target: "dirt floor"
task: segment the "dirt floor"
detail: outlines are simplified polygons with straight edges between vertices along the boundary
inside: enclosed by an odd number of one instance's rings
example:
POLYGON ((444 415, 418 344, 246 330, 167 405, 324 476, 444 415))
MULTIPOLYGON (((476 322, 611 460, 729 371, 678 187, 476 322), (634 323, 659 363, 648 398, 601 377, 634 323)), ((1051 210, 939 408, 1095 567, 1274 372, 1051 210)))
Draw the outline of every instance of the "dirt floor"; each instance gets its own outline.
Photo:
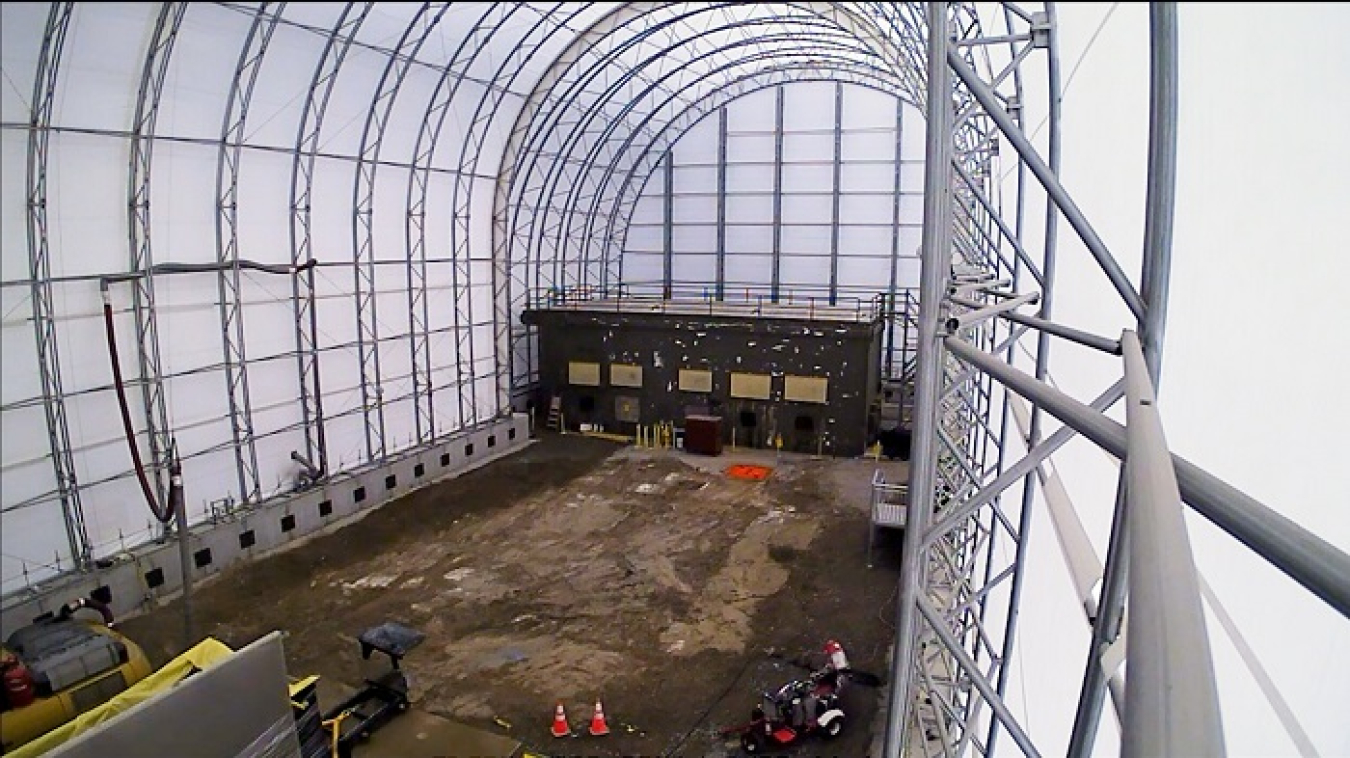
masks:
MULTIPOLYGON (((900 533, 881 531, 871 569, 866 565, 870 479, 878 466, 894 481, 903 475, 903 462, 827 459, 740 450, 715 458, 627 446, 601 439, 545 433, 525 450, 465 475, 420 489, 345 527, 270 558, 231 569, 193 592, 195 630, 237 648, 280 628, 292 675, 314 674, 356 687, 375 663, 362 661, 356 635, 388 620, 425 632, 427 640, 404 660, 415 708, 508 736, 540 754, 609 756, 721 756, 735 753, 717 730, 746 721, 761 692, 808 673, 798 660, 823 661, 820 646, 831 637, 845 645, 854 668, 886 676, 891 643, 900 533), (732 463, 760 463, 774 469, 764 481, 741 481, 724 473, 732 463), (577 737, 556 739, 548 731, 560 700, 577 737), (600 697, 611 734, 595 738, 584 733, 600 697)), ((880 689, 855 684, 844 691, 847 728, 832 742, 817 737, 790 751, 792 755, 866 756, 872 744, 880 689)), ((159 665, 181 650, 181 608, 175 603, 120 624, 159 665)))

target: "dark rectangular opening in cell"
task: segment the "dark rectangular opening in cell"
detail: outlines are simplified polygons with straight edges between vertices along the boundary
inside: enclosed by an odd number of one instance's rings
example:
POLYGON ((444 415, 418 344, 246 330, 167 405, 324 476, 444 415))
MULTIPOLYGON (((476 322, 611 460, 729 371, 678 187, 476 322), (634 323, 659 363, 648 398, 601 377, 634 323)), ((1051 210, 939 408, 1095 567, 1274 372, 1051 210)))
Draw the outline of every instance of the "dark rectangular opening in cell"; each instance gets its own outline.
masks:
POLYGON ((212 562, 212 552, 210 548, 205 548, 194 553, 194 563, 197 568, 203 568, 210 565, 212 562))
POLYGON ((256 542, 255 534, 253 530, 247 530, 239 534, 239 544, 241 549, 247 549, 252 547, 256 542))
POLYGON ((294 514, 283 516, 280 521, 281 528, 283 532, 288 532, 294 529, 296 525, 296 520, 294 514))

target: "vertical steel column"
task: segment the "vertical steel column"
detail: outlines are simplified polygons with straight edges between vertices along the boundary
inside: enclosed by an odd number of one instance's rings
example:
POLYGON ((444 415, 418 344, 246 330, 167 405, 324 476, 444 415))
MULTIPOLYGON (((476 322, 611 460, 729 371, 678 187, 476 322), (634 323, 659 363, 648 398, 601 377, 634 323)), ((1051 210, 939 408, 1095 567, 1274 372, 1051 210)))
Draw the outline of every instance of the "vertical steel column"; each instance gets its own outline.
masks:
POLYGON ((775 144, 774 163, 772 250, 770 298, 771 302, 775 303, 779 301, 781 278, 782 203, 782 185, 784 141, 784 117, 785 99, 784 88, 780 85, 775 88, 775 121, 774 134, 775 144))
MULTIPOLYGON (((1175 5, 1171 3, 1150 3, 1150 136, 1141 296, 1145 311, 1138 321, 1148 375, 1155 389, 1158 385, 1170 266, 1170 250, 1175 179, 1176 101, 1177 94, 1175 5)), ((1127 466, 1121 471, 1098 608, 1068 755, 1081 757, 1090 755, 1097 736, 1107 677, 1100 659, 1120 635, 1127 589, 1126 578, 1135 548, 1131 547, 1129 512, 1124 492, 1127 466)))
POLYGON ((1121 748, 1122 755, 1132 758, 1151 756, 1223 756, 1224 744, 1213 665, 1196 570, 1186 527, 1175 470, 1168 450, 1149 373, 1137 335, 1127 330, 1122 336, 1127 391, 1126 462, 1130 558, 1129 585, 1130 622, 1127 633, 1126 703, 1121 748))
MULTIPOLYGON (((891 244, 887 295, 888 315, 886 334, 886 351, 885 374, 888 378, 896 378, 895 365, 895 341, 896 319, 905 317, 897 314, 897 302, 898 261, 900 254, 902 157, 903 149, 902 131, 905 100, 896 97, 893 186, 891 244)), ((903 357, 900 369, 903 373, 903 357)))
POLYGON ((662 290, 664 299, 671 299, 673 292, 673 265, 674 187, 675 176, 674 165, 675 156, 673 148, 667 151, 663 167, 664 186, 663 191, 663 277, 662 290))
POLYGON ((726 244, 727 208, 727 170, 728 148, 728 108, 724 105, 719 109, 718 130, 717 200, 717 247, 715 300, 722 301, 725 295, 726 244))
POLYGON ((842 130, 844 90, 842 82, 835 82, 832 171, 832 210, 829 288, 828 296, 830 305, 835 305, 837 301, 841 205, 842 157, 842 130))
POLYGON ((918 608, 925 584, 924 552, 921 543, 932 511, 936 478, 938 410, 945 356, 939 333, 942 299, 945 294, 951 266, 951 196, 950 171, 952 136, 951 76, 946 60, 948 30, 947 3, 928 3, 926 9, 928 31, 927 50, 927 117, 921 287, 918 324, 919 336, 913 448, 910 471, 908 512, 904 539, 897 602, 896 636, 892 656, 891 687, 883 753, 888 758, 897 758, 905 748, 913 678, 919 659, 916 642, 919 621, 918 608))
POLYGON ((61 57, 75 3, 52 3, 36 71, 30 119, 27 164, 29 269, 37 357, 45 416, 55 480, 72 557, 77 567, 83 569, 90 565, 92 557, 73 460, 65 411, 50 278, 50 254, 47 218, 47 177, 51 118, 61 57))
POLYGON ((154 479, 157 502, 168 503, 169 490, 164 479, 167 452, 170 440, 164 395, 155 304, 150 212, 150 182, 156 120, 166 72, 176 36, 187 8, 187 3, 166 3, 161 6, 143 68, 131 136, 131 169, 129 173, 128 202, 131 271, 145 274, 131 280, 132 308, 136 320, 139 375, 151 461, 151 473, 154 479))

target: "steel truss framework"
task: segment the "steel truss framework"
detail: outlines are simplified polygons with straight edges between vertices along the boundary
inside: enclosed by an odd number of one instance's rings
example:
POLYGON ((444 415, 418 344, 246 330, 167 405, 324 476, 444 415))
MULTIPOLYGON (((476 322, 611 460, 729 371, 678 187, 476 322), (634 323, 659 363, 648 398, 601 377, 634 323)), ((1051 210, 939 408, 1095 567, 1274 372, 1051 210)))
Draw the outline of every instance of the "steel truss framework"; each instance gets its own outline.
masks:
MULTIPOLYGON (((162 3, 154 14, 129 127, 109 137, 127 144, 128 269, 83 278, 130 285, 144 441, 162 503, 173 433, 164 390, 167 381, 210 368, 225 379, 231 438, 186 456, 230 451, 241 501, 261 500, 258 443, 271 434, 302 433, 303 455, 321 475, 336 470, 324 431, 338 416, 361 417, 365 464, 393 453, 385 416, 393 403, 411 403, 416 445, 427 445, 509 409, 532 388, 534 337, 517 319, 532 291, 549 287, 623 293, 625 245, 635 206, 652 176, 670 171, 672 146, 695 124, 716 113, 720 122, 716 299, 725 297, 726 104, 751 92, 778 87, 776 164, 782 164, 782 86, 796 82, 835 81, 836 115, 844 82, 887 92, 901 102, 927 111, 923 270, 916 314, 897 285, 898 239, 876 293, 890 296, 892 371, 915 380, 914 451, 884 754, 989 754, 1007 740, 1026 755, 1040 754, 1005 703, 1034 493, 1048 457, 1078 433, 1124 461, 1099 595, 1081 593, 1092 638, 1069 752, 1089 754, 1108 691, 1121 718, 1124 751, 1132 755, 1222 753, 1222 732, 1196 577, 1181 513, 1190 506, 1345 615, 1350 615, 1350 557, 1167 450, 1155 406, 1167 297, 1175 142, 1175 7, 1151 5, 1152 98, 1146 251, 1138 278, 1124 272, 1058 180, 1058 100, 1049 95, 1048 149, 1041 155, 1024 130, 1025 87, 1060 92, 1053 5, 1034 12, 1010 2, 982 11, 970 3, 640 3, 407 3, 398 33, 373 43, 362 29, 393 18, 373 3, 332 3, 325 27, 283 3, 214 6, 247 18, 216 139, 214 264, 174 265, 152 253, 151 168, 155 145, 189 139, 156 131, 174 92, 165 79, 198 4, 162 3), (155 286, 159 277, 188 272, 215 276, 223 351, 220 365, 173 373, 164 368, 155 286), (251 142, 249 118, 259 77, 280 29, 321 38, 292 144, 281 148, 251 142), (1116 336, 1090 333, 1053 320, 1059 218, 1080 238, 1133 317, 1116 336), (282 152, 290 162, 287 239, 257 256, 286 262, 257 264, 244 255, 239 202, 241 160, 253 151, 282 152), (288 278, 295 348, 266 357, 245 351, 245 272, 288 278), (1067 397, 1046 382, 1052 337, 1122 357, 1122 378, 1087 403, 1067 397), (350 260, 317 261, 314 208, 320 160, 351 168, 350 260), (355 150, 345 156, 324 151, 331 99, 354 59, 373 54, 381 60, 355 150), (289 428, 257 430, 248 371, 265 361, 295 364, 301 419, 289 428), (319 344, 315 273, 329 267, 352 275, 354 341, 319 344), (326 354, 356 350, 360 406, 326 417, 319 369, 326 354), (376 174, 397 170, 407 175, 402 250, 377 233, 376 174), (389 315, 376 312, 378 270, 400 266, 408 311, 407 334, 384 335, 389 315), (436 180, 449 181, 448 257, 435 258, 428 222, 436 180), (395 104, 412 97, 426 104, 410 150, 398 151, 395 104), (437 263, 448 273, 449 324, 436 327, 430 309, 437 263), (1026 197, 1048 199, 1037 245, 1027 243, 1026 197), (380 358, 391 341, 408 351, 410 374, 394 377, 380 358), (894 344, 896 330, 914 334, 918 361, 908 362, 894 344), (409 92, 411 72, 435 72, 430 91, 409 92), (1127 606, 1136 620, 1166 615, 1175 625, 1124 624, 1127 606), (456 44, 432 56, 453 16, 456 44), (1016 190, 1005 194, 998 178, 1012 165, 1016 190), (1125 425, 1104 413, 1124 399, 1125 425), (1128 638, 1125 683, 1114 670, 1128 638), (1045 436, 1046 412, 1065 425, 1045 436), (1193 718, 1176 719, 1182 699, 1193 718), (458 411, 445 423, 437 408, 458 411)), ((77 482, 58 344, 53 289, 81 278, 52 276, 47 183, 61 65, 77 3, 52 3, 47 17, 26 120, 2 126, 25 131, 28 279, 2 283, 30 293, 41 396, 6 402, 5 411, 42 407, 53 470, 54 490, 4 509, 58 502, 75 566, 88 569, 94 554, 80 495, 101 482, 77 482)), ((817 284, 831 303, 849 293, 839 286, 840 135, 836 122, 829 277, 817 284)), ((762 284, 769 300, 781 296, 780 237, 775 236, 773 269, 762 284)), ((661 292, 675 295, 668 224, 661 292)), ((775 180, 775 222, 781 222, 781 180, 775 180)), ((1056 528, 1073 531, 1071 513, 1056 528)))

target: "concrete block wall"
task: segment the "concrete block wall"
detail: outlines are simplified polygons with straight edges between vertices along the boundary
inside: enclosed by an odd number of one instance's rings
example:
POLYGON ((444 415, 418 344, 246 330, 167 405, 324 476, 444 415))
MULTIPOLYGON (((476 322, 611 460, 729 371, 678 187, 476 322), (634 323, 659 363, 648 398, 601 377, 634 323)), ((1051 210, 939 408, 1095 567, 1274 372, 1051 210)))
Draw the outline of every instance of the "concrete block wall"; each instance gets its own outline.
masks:
MULTIPOLYGON (((240 510, 220 520, 191 525, 188 558, 194 588, 240 561, 254 560, 291 548, 316 534, 350 524, 381 506, 416 489, 451 478, 523 449, 529 442, 529 416, 519 413, 496 419, 425 448, 407 451, 380 464, 335 475, 320 486, 240 510)), ((67 602, 105 587, 111 592, 114 618, 123 619, 138 615, 182 594, 180 546, 176 537, 162 544, 151 543, 114 555, 110 566, 60 577, 5 597, 0 605, 0 639, 44 613, 56 611, 67 602)))

